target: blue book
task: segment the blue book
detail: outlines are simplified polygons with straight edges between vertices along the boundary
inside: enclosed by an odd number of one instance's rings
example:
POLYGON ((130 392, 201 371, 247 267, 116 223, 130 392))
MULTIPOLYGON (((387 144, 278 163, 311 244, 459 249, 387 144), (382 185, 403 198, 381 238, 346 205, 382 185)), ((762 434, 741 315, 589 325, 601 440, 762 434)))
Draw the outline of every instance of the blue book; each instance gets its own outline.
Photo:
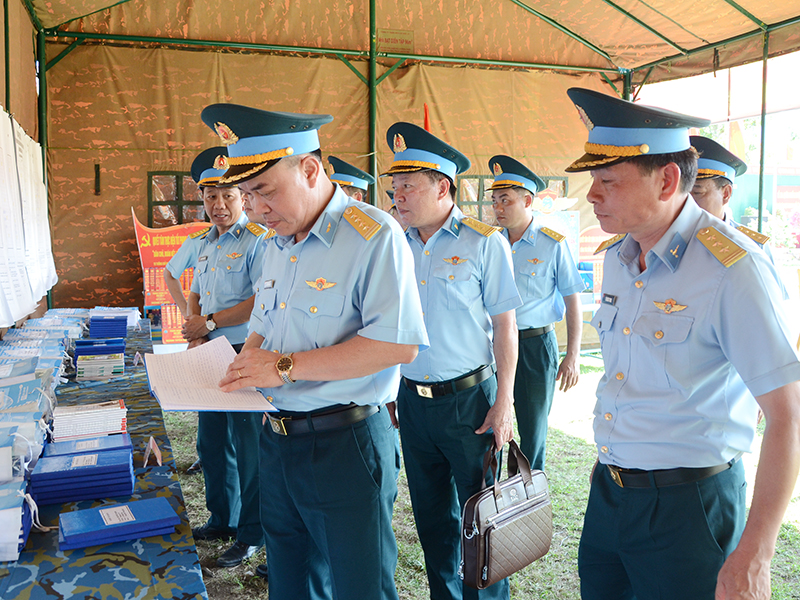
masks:
POLYGON ((131 472, 127 474, 111 477, 105 477, 91 481, 80 481, 66 480, 60 481, 55 486, 51 480, 40 483, 31 482, 30 487, 31 493, 47 494, 52 495, 59 492, 65 492, 82 491, 87 489, 97 489, 128 484, 136 480, 131 472))
POLYGON ((45 446, 42 456, 45 457, 71 455, 125 449, 132 449, 131 442, 129 434, 125 433, 81 440, 63 441, 50 443, 45 446))
POLYGON ((59 550, 64 551, 108 544, 118 542, 134 540, 154 536, 172 535, 175 531, 175 526, 169 526, 153 530, 109 536, 101 541, 97 540, 80 540, 72 542, 66 541, 60 531, 59 534, 59 550))
POLYGON ((115 505, 108 505, 70 512, 62 512, 59 517, 59 532, 68 543, 73 543, 78 540, 92 540, 96 543, 102 543, 111 536, 130 535, 127 539, 135 539, 141 532, 157 530, 167 527, 174 527, 180 523, 180 519, 167 498, 159 496, 115 505))
POLYGON ((124 449, 74 455, 44 457, 39 460, 31 475, 31 480, 43 481, 47 480, 68 479, 74 477, 90 477, 110 473, 124 473, 132 470, 132 453, 130 449, 124 449))
POLYGON ((133 493, 134 484, 130 481, 123 485, 105 488, 77 490, 69 492, 59 492, 52 494, 33 493, 31 494, 38 505, 43 505, 61 504, 74 501, 102 499, 124 497, 130 497, 133 493))
POLYGON ((38 407, 41 403, 46 402, 40 392, 41 388, 41 380, 36 378, 34 373, 33 372, 15 377, 9 377, 0 379, 0 410, 10 410, 15 411, 22 410, 26 410, 31 407, 38 407))

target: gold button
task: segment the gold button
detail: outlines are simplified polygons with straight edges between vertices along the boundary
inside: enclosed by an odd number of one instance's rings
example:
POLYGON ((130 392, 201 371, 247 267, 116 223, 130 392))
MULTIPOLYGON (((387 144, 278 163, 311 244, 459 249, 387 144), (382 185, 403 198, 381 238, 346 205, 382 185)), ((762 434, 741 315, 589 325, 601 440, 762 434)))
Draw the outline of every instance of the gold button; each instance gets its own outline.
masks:
POLYGON ((656 339, 662 339, 664 335, 663 331, 660 330, 656 332, 655 333, 654 335, 656 339))
POLYGON ((231 268, 231 266, 227 266, 227 270, 230 270, 231 268))
POLYGON ((427 250, 425 250, 424 253, 426 256, 430 255, 430 252, 427 250))
POLYGON ((426 281, 424 280, 422 280, 421 283, 421 285, 426 285, 426 281))
POLYGON ((604 453, 608 453, 609 450, 607 446, 602 446, 600 449, 601 452, 604 453))
POLYGON ((637 288, 641 288, 643 287, 643 283, 641 280, 637 280, 635 283, 635 287, 637 288))
POLYGON ((214 266, 213 268, 212 266, 211 271, 214 272, 215 270, 214 266))
POLYGON ((317 313, 318 310, 316 306, 311 306, 313 307, 310 307, 309 311, 313 314, 317 313))
POLYGON ((426 380, 428 380, 430 378, 429 375, 425 375, 424 378, 426 380))
POLYGON ((512 250, 512 254, 515 254, 517 252, 514 250, 512 250))
POLYGON ((535 276, 536 274, 535 272, 531 272, 531 276, 535 276))
POLYGON ((623 380, 624 378, 624 374, 620 372, 619 371, 616 375, 616 379, 619 380, 623 380))
POLYGON ((297 257, 295 256, 291 256, 290 259, 291 262, 294 263, 297 261, 297 257))
POLYGON ((265 306, 262 302, 262 304, 260 306, 261 309, 264 310, 265 306))
POLYGON ((631 330, 630 329, 629 327, 625 327, 623 330, 623 334, 626 335, 630 335, 631 330))
POLYGON ((218 245, 216 246, 218 250, 219 249, 221 248, 221 245, 218 245))
POLYGON ((285 302, 281 302, 280 304, 280 308, 283 309, 285 309, 286 305, 285 302))
POLYGON ((454 280, 454 276, 452 275, 450 275, 449 278, 449 280, 454 280))
POLYGON ((258 286, 257 289, 257 293, 260 292, 260 288, 258 286))
POLYGON ((210 295, 210 291, 208 291, 207 290, 206 295, 210 295))
POLYGON ((267 396, 266 399, 270 402, 272 402, 273 401, 273 397, 271 396, 267 396))
POLYGON ((605 413, 604 418, 608 421, 612 420, 613 417, 611 413, 605 413))

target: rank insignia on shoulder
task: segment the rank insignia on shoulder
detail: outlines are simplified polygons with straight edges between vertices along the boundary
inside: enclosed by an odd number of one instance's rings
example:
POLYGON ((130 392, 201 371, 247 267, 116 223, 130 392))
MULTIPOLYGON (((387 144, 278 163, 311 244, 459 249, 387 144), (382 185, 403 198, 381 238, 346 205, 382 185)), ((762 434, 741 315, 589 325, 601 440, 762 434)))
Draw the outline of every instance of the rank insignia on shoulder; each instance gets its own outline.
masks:
POLYGON ((683 305, 677 304, 674 299, 669 299, 664 302, 660 302, 654 301, 653 304, 659 309, 663 311, 668 314, 681 311, 687 308, 687 305, 683 305))
POLYGON ((565 236, 557 232, 546 227, 542 227, 540 230, 541 232, 551 238, 560 243, 565 239, 565 236))
POLYGON ((746 255, 747 251, 713 227, 707 227, 700 230, 696 237, 709 251, 715 258, 727 268, 731 266, 746 255))
POLYGON ((276 231, 273 229, 269 229, 265 237, 265 239, 269 239, 275 236, 276 235, 276 231))
POLYGON ((259 236, 265 233, 266 229, 262 226, 256 223, 250 222, 246 225, 246 229, 255 235, 259 236))
POLYGON ((466 217, 461 220, 462 224, 478 232, 486 237, 490 236, 500 229, 477 220, 471 217, 466 217))
POLYGON ((329 282, 324 278, 320 277, 313 281, 305 280, 306 284, 315 289, 320 291, 334 287, 337 283, 329 282))
POLYGON ((453 265, 458 265, 463 263, 467 261, 467 259, 464 259, 457 256, 453 256, 453 257, 442 259, 447 263, 453 265))
POLYGON ((244 255, 243 254, 235 252, 229 254, 227 254, 226 257, 234 260, 239 258, 244 255))
POLYGON ((190 238, 195 239, 200 238, 207 234, 210 230, 212 226, 210 226, 199 230, 189 235, 190 238))
POLYGON ((363 238, 368 241, 381 229, 382 225, 363 211, 355 206, 348 206, 344 212, 344 217, 347 222, 354 227, 363 238))
POLYGON ((594 252, 595 255, 600 253, 604 251, 621 241, 626 235, 625 233, 616 235, 601 243, 598 247, 594 252))
POLYGON ((764 234, 754 230, 748 228, 742 225, 737 226, 737 230, 743 233, 749 237, 758 244, 763 246, 765 244, 769 241, 770 237, 764 234))

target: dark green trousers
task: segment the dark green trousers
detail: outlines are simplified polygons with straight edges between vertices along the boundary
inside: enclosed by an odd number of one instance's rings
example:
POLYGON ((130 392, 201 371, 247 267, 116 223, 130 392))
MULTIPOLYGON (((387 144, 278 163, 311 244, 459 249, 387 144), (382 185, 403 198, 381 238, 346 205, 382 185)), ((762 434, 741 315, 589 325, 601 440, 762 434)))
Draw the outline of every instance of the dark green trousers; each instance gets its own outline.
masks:
POLYGON ((269 426, 264 428, 260 438, 262 519, 265 526, 270 600, 397 600, 394 576, 397 560, 397 550, 392 524, 393 503, 396 496, 396 436, 386 409, 382 410, 358 423, 327 431, 285 436, 275 434, 269 426))
POLYGON ((558 341, 554 330, 540 336, 528 338, 519 341, 519 350, 514 389, 514 406, 520 438, 520 448, 529 460, 532 469, 545 470, 546 442, 548 427, 548 418, 552 405, 556 384, 559 361, 558 341))
POLYGON ((659 488, 621 488, 613 482, 606 466, 598 463, 593 478, 579 550, 578 565, 582 600, 674 600, 680 598, 696 600, 713 600, 718 573, 724 561, 737 545, 745 525, 745 479, 743 465, 738 461, 732 468, 698 482, 659 488))
MULTIPOLYGON (((466 501, 482 487, 483 458, 491 442, 492 432, 477 436, 474 431, 480 427, 496 397, 497 385, 495 376, 478 385, 456 394, 433 398, 420 397, 401 383, 398 399, 398 409, 402 447, 416 527, 425 556, 431 600, 509 599, 509 584, 507 578, 479 592, 463 584, 458 573, 460 562, 460 534, 462 510, 466 501)), ((487 481, 491 481, 491 475, 487 473, 487 481)))
POLYGON ((260 519, 259 468, 258 440, 262 426, 262 413, 228 412, 199 412, 196 452, 202 462, 206 494, 206 505, 211 515, 209 522, 210 526, 231 528, 237 531, 237 540, 247 545, 256 546, 263 544, 263 531, 260 519))

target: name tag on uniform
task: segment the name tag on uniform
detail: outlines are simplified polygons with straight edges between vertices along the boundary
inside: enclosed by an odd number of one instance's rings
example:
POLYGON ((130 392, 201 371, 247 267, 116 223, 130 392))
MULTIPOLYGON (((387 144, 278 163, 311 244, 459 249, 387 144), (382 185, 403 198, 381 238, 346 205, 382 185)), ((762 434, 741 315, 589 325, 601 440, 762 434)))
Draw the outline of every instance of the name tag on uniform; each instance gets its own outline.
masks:
POLYGON ((264 289, 270 289, 274 288, 275 279, 271 279, 269 280, 265 280, 264 285, 264 289))
POLYGON ((607 304, 612 306, 615 305, 617 297, 615 295, 607 294, 603 294, 602 301, 603 304, 607 304))
POLYGON ((198 258, 198 262, 200 262, 207 261, 208 257, 206 256, 201 256, 199 257, 198 258))

